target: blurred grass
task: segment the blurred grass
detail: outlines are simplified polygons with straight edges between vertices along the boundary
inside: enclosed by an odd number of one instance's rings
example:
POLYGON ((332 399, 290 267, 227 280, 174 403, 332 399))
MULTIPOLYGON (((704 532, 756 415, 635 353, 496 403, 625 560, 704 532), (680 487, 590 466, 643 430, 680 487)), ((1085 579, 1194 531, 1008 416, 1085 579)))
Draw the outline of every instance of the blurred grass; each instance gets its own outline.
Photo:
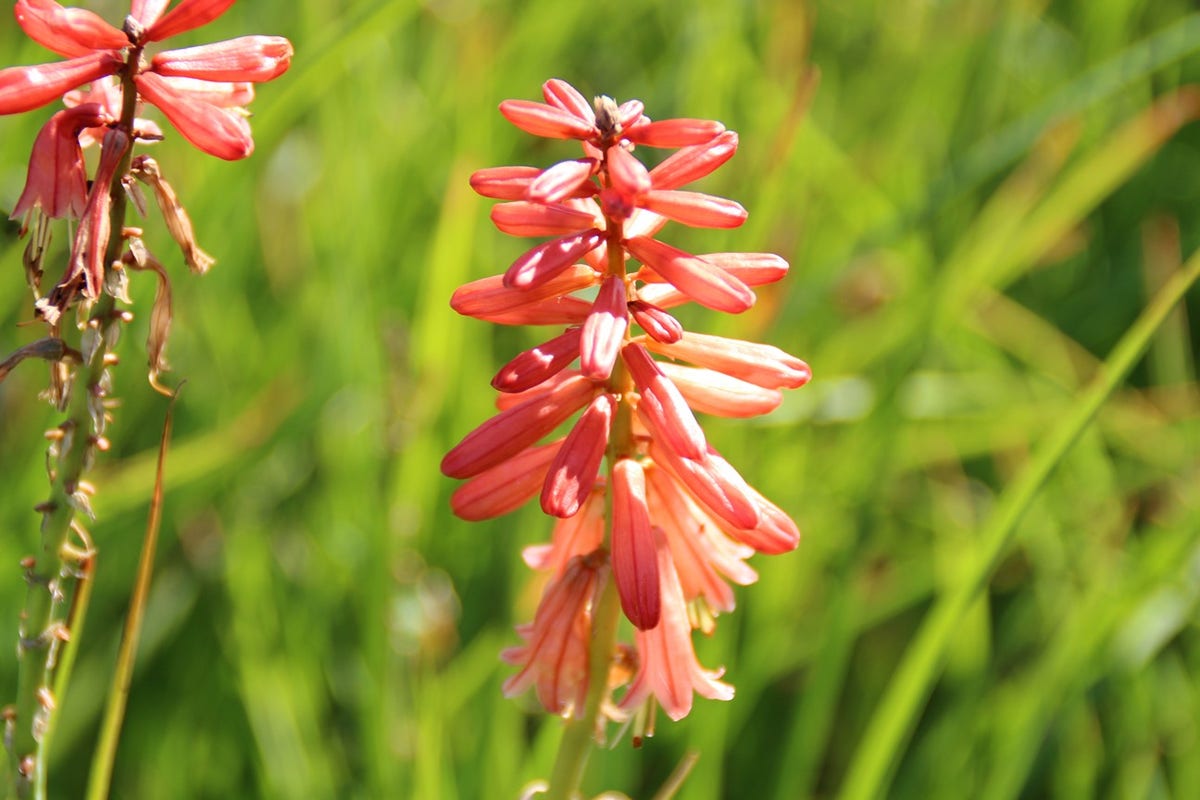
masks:
MULTIPOLYGON (((871 715, 926 613, 961 582, 999 498, 1159 287, 1200 247, 1200 133, 1184 87, 1200 80, 1200 17, 1187 1, 831 2, 576 4, 468 0, 241 3, 189 42, 267 31, 292 37, 298 53, 291 73, 259 91, 254 120, 258 152, 235 166, 200 158, 173 136, 155 152, 219 265, 201 281, 177 269, 173 366, 190 384, 177 411, 159 566, 114 779, 114 797, 505 798, 550 769, 559 726, 498 693, 507 670, 495 656, 536 603, 518 548, 545 537, 550 526, 529 508, 499 522, 468 526, 449 515, 439 455, 489 413, 493 370, 538 333, 502 331, 453 315, 446 302, 457 283, 503 270, 523 246, 495 232, 465 178, 482 165, 549 163, 575 154, 570 145, 529 141, 495 112, 504 97, 534 98, 546 77, 565 77, 586 92, 643 98, 651 115, 717 117, 741 134, 741 153, 705 187, 743 202, 752 216, 738 232, 664 231, 681 248, 777 250, 793 264, 792 275, 741 318, 689 314, 688 326, 769 341, 810 360, 817 379, 763 421, 705 422, 716 445, 758 487, 798 518, 807 535, 797 554, 755 561, 762 577, 699 650, 706 664, 724 664, 739 696, 729 705, 705 703, 634 752, 624 742, 594 757, 588 784, 649 798, 690 748, 702 754, 681 799, 832 796, 842 787, 871 715)), ((964 615, 888 791, 888 797, 1193 797, 1200 793, 1200 389, 1195 381, 1200 297, 1194 290, 1035 498, 980 598, 964 615)), ((86 633, 59 731, 52 797, 80 797, 150 496, 152 456, 165 403, 145 386, 137 323, 117 380, 123 403, 98 479, 98 576, 86 633)), ((55 417, 33 399, 45 376, 29 363, 0 385, 0 566, 0 641, 13 641, 24 590, 15 562, 32 548, 44 482, 41 432, 55 417)), ((33 340, 12 226, 1 237, 0 352, 33 340)), ((0 120, 0 208, 17 197, 41 112, 0 120)), ((50 58, 9 23, 0 27, 4 64, 50 58)), ((149 241, 172 266, 181 267, 153 220, 149 241)), ((137 282, 137 306, 146 318, 153 285, 137 282)), ((89 4, 115 21, 124 11, 116 0, 89 4)), ((0 685, 15 686, 13 661, 0 661, 0 685)))

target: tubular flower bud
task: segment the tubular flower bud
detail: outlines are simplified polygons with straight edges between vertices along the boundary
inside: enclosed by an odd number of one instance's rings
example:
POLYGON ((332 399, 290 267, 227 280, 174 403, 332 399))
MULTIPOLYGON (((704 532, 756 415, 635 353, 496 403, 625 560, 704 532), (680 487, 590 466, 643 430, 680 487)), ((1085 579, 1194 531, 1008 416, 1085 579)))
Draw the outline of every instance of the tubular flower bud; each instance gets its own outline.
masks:
POLYGON ((63 7, 52 0, 18 0, 14 9, 17 22, 30 37, 68 60, 53 64, 12 67, 0 70, 0 114, 19 113, 43 106, 87 84, 115 75, 134 79, 140 99, 158 107, 186 139, 204 152, 229 160, 243 158, 252 152, 253 144, 244 109, 213 102, 206 91, 187 82, 175 83, 174 78, 211 82, 255 83, 273 80, 289 68, 293 52, 289 40, 273 36, 246 36, 220 42, 158 53, 147 61, 142 57, 144 48, 211 22, 225 12, 235 0, 183 0, 165 13, 166 0, 133 0, 125 31, 114 27, 90 11, 63 7))

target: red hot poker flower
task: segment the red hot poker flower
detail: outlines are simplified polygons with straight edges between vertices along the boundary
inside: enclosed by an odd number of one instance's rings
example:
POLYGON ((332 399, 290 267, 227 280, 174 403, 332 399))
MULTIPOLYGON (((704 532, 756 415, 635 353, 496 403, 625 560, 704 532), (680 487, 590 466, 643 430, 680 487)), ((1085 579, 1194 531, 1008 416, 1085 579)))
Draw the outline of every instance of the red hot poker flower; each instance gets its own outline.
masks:
POLYGON ((289 67, 293 49, 286 38, 270 36, 248 36, 208 45, 158 53, 146 62, 145 47, 213 21, 232 5, 235 0, 183 0, 167 12, 165 0, 135 0, 121 31, 88 10, 64 7, 53 0, 18 0, 15 6, 16 21, 31 38, 68 60, 52 64, 12 67, 0 70, 0 114, 19 113, 43 106, 84 85, 115 75, 136 87, 140 97, 159 108, 186 140, 205 152, 230 161, 248 156, 254 149, 249 127, 242 109, 218 102, 193 83, 264 82, 281 75, 289 67))
POLYGON ((500 274, 472 282, 456 291, 450 305, 460 313, 500 324, 567 325, 567 330, 514 357, 492 380, 500 413, 466 436, 441 462, 445 475, 471 479, 454 494, 453 508, 462 518, 481 519, 508 513, 539 492, 543 511, 558 518, 551 543, 526 550, 526 563, 553 576, 532 627, 519 629, 528 643, 508 658, 523 668, 505 687, 510 692, 535 682, 544 705, 555 713, 582 713, 578 705, 561 700, 582 691, 554 659, 579 659, 579 627, 597 612, 591 602, 565 601, 566 571, 580 559, 607 566, 587 593, 598 598, 606 581, 613 581, 624 613, 636 630, 633 665, 614 663, 609 688, 635 673, 631 688, 604 713, 619 717, 653 698, 675 719, 689 713, 694 692, 715 699, 732 698, 732 689, 698 664, 690 642, 693 627, 711 632, 716 615, 734 609, 733 584, 748 585, 758 577, 744 560, 754 552, 781 553, 798 546, 800 531, 785 513, 747 484, 707 441, 694 412, 743 417, 767 413, 780 403, 783 388, 797 388, 811 377, 806 364, 776 348, 686 332, 667 309, 689 302, 736 314, 756 302, 751 288, 781 279, 789 267, 779 255, 758 253, 688 254, 656 238, 669 220, 696 227, 729 228, 743 224, 747 212, 736 202, 682 188, 726 163, 737 150, 738 136, 717 122, 687 119, 652 121, 637 100, 619 105, 605 96, 590 104, 568 83, 552 79, 543 86, 544 102, 505 100, 499 110, 516 127, 542 137, 580 140, 583 154, 541 170, 523 166, 482 169, 470 178, 478 194, 501 200, 490 216, 504 234, 543 237, 500 274), (682 148, 651 170, 637 158, 640 146, 682 148), (540 446, 540 440, 586 407, 565 438, 540 446))

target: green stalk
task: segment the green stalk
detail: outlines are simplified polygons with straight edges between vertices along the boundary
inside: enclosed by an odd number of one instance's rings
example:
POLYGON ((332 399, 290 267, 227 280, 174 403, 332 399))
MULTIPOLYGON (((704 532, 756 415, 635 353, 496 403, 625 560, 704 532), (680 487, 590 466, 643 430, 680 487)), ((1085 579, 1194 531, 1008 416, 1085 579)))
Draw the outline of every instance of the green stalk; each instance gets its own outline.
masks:
MULTIPOLYGON (((93 387, 99 385, 109 365, 105 358, 110 345, 103 338, 116 313, 114 298, 102 291, 89 316, 88 326, 94 326, 98 342, 73 374, 68 410, 49 499, 42 507, 41 548, 26 571, 27 597, 19 631, 18 686, 11 750, 16 797, 46 800, 46 771, 54 710, 57 685, 51 660, 56 639, 60 650, 70 634, 66 624, 69 605, 66 583, 75 580, 74 570, 64 552, 76 515, 75 499, 96 435, 89 407, 93 387)), ((109 186, 111 236, 105 255, 105 265, 120 258, 127 199, 120 179, 127 173, 132 155, 132 134, 136 103, 136 89, 128 75, 124 79, 124 99, 119 128, 130 136, 129 145, 109 186)), ((134 65, 140 54, 132 54, 134 65)))
POLYGON ((614 578, 609 570, 594 613, 589 662, 589 684, 584 714, 567 722, 551 776, 549 789, 545 795, 546 800, 573 800, 580 787, 592 744, 603 699, 607 691, 608 674, 616 641, 616 630, 620 615, 620 607, 614 578))
MULTIPOLYGON (((614 576, 610 568, 603 578, 604 584, 594 610, 589 655, 589 684, 583 716, 569 720, 566 724, 545 800, 574 800, 581 785, 604 698, 608 690, 608 676, 616 645, 616 634, 621 612, 614 576)), ((608 382, 608 390, 619 397, 609 439, 607 457, 610 487, 612 483, 612 471, 618 459, 633 454, 635 446, 632 423, 632 408, 627 399, 634 389, 632 377, 623 361, 619 357, 608 382)), ((626 276, 626 264, 622 245, 623 225, 619 220, 608 219, 607 224, 608 274, 622 277, 626 276)), ((611 543, 612 492, 606 492, 606 517, 609 526, 607 541, 611 543)))
POLYGON ((1200 251, 1169 279, 1110 354, 1088 387, 1079 395, 1070 411, 1060 420, 1013 483, 1003 493, 994 512, 979 537, 980 547, 960 582, 939 599, 911 643, 873 715, 851 765, 839 796, 845 800, 868 800, 884 794, 918 718, 943 665, 946 652, 966 611, 988 584, 993 571, 1011 541, 1016 526, 1053 471, 1104 403, 1134 366, 1171 311, 1200 276, 1200 251))

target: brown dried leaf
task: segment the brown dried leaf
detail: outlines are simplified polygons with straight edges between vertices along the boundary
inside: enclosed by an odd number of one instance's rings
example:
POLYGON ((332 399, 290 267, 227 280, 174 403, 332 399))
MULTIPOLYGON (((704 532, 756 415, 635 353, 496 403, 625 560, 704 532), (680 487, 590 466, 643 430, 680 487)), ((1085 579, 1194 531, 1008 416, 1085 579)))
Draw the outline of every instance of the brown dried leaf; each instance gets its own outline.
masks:
POLYGON ((78 354, 68 348, 62 340, 54 337, 46 337, 22 347, 0 363, 0 381, 3 381, 15 366, 27 358, 39 358, 54 362, 60 361, 66 358, 77 358, 78 354))
POLYGON ((174 190, 162 176, 156 161, 152 158, 143 155, 135 158, 131 166, 131 174, 151 187, 170 234, 182 250, 188 268, 197 273, 204 274, 215 263, 215 259, 200 248, 196 241, 190 217, 180 203, 174 190))
POLYGON ((163 266, 144 247, 136 248, 131 247, 128 263, 132 269, 153 271, 157 275, 158 281, 155 298, 150 319, 150 328, 147 340, 147 351, 149 371, 148 379, 152 387, 157 391, 167 396, 173 396, 173 391, 161 385, 158 381, 159 373, 170 369, 165 357, 165 350, 173 317, 172 304, 172 290, 169 278, 163 266))

